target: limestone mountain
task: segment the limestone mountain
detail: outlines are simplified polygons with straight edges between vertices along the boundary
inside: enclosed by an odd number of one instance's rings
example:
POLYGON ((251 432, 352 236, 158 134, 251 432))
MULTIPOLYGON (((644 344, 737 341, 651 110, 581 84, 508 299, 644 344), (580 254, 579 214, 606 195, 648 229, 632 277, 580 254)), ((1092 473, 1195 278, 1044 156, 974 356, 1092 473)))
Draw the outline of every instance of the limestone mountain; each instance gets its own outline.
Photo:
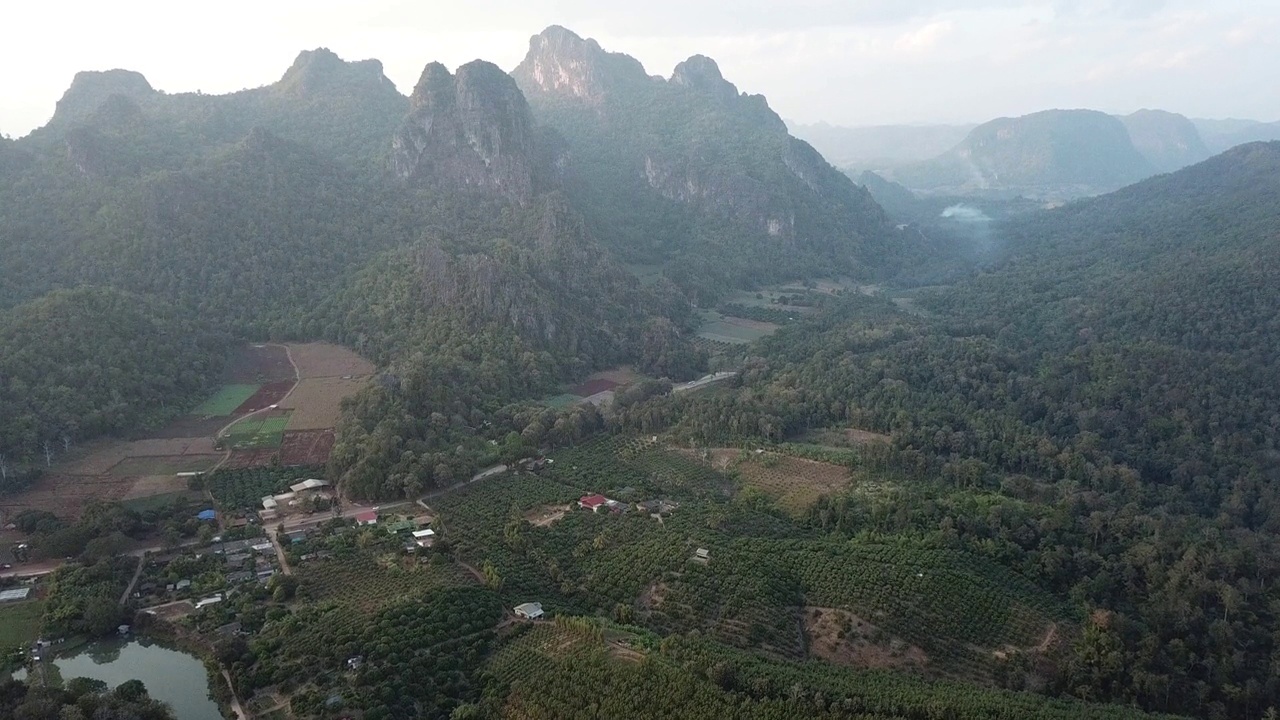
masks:
POLYGON ((1135 147, 1159 172, 1170 172, 1206 159, 1211 155, 1195 125, 1183 115, 1161 110, 1143 109, 1121 118, 1135 147))
POLYGON ((68 131, 87 129, 91 134, 107 130, 120 144, 131 145, 136 165, 176 167, 219 144, 237 141, 257 126, 281 137, 311 146, 314 150, 353 166, 373 167, 385 156, 395 129, 408 110, 408 101, 384 75, 379 60, 346 62, 327 49, 302 52, 277 83, 224 95, 193 93, 168 94, 156 90, 136 71, 79 72, 59 103, 51 121, 24 139, 29 146, 46 147, 64 142, 68 131), (136 132, 129 134, 126 119, 136 132))
POLYGON ((1110 191, 1152 175, 1156 169, 1135 147, 1124 124, 1117 118, 1093 110, 1049 110, 1015 118, 1000 118, 975 127, 959 145, 935 159, 894 169, 889 177, 916 191, 946 194, 1022 195, 1047 199, 1067 199, 1110 191))
POLYGON ((410 100, 410 111, 393 138, 390 164, 393 172, 402 179, 421 184, 448 184, 458 187, 493 191, 521 204, 527 203, 533 195, 534 166, 537 160, 533 122, 527 102, 510 76, 491 63, 476 60, 463 66, 453 75, 440 63, 431 63, 425 68, 410 100))
POLYGON ((686 286, 715 282, 724 286, 819 272, 870 273, 884 260, 892 229, 882 211, 864 190, 829 165, 811 146, 789 135, 784 123, 761 96, 740 93, 709 57, 693 56, 676 67, 670 79, 650 77, 637 60, 610 51, 561 27, 552 27, 531 39, 528 55, 512 73, 531 105, 535 120, 557 130, 569 148, 561 160, 565 189, 595 235, 627 261, 666 265, 667 274, 686 286))

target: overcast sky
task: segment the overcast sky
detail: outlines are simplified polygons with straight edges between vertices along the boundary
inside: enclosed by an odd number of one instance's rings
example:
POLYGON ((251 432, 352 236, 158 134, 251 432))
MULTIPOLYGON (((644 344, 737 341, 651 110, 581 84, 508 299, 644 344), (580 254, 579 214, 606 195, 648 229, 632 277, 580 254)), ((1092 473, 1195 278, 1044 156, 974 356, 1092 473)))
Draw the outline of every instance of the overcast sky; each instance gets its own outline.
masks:
POLYGON ((628 4, 603 0, 361 0, 224 0, 216 4, 149 0, 9 0, 0 10, 6 33, 0 48, 0 132, 17 137, 44 123, 77 70, 121 67, 141 71, 159 90, 221 93, 276 81, 300 50, 325 46, 347 59, 379 58, 400 90, 408 92, 425 64, 436 59, 452 67, 479 57, 512 69, 523 56, 529 36, 554 22, 641 60, 650 73, 667 75, 677 62, 694 53, 710 54, 741 90, 765 94, 777 112, 790 120, 850 125, 979 121, 1054 107, 1088 107, 1117 113, 1154 106, 1198 117, 1280 118, 1280 0, 716 0, 648 0, 628 4))

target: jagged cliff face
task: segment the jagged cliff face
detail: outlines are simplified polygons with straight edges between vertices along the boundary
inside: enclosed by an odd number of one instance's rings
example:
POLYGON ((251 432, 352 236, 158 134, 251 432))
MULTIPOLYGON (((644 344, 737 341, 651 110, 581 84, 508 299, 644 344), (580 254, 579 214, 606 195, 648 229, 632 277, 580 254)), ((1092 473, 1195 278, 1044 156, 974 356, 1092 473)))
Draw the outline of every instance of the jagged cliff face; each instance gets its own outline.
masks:
POLYGON ((533 123, 528 104, 510 77, 490 62, 475 61, 459 68, 455 77, 437 62, 426 67, 412 95, 410 112, 393 139, 390 163, 393 172, 403 180, 428 185, 460 187, 494 192, 522 204, 532 199, 536 152, 533 123))
MULTIPOLYGON (((744 94, 723 76, 714 60, 698 54, 679 64, 669 79, 650 77, 634 58, 604 51, 598 44, 557 26, 531 38, 528 55, 512 74, 529 101, 537 120, 561 131, 571 147, 569 175, 577 174, 576 195, 583 205, 650 205, 649 218, 664 216, 663 200, 687 215, 690 226, 715 225, 722 236, 740 234, 740 250, 757 241, 839 261, 843 272, 865 259, 864 249, 884 239, 888 221, 869 195, 829 165, 809 145, 788 135, 785 124, 761 96, 744 94)), ((591 229, 607 240, 612 232, 605 220, 591 229)), ((637 231, 636 236, 671 234, 656 227, 637 231)), ((628 252, 636 252, 633 238, 618 238, 628 252)), ((682 244, 668 237, 665 246, 668 252, 682 244)))
POLYGON ((644 83, 651 79, 638 61, 626 55, 606 52, 595 40, 585 39, 560 26, 553 26, 531 39, 529 51, 525 59, 513 73, 527 94, 530 84, 551 95, 575 99, 590 105, 603 104, 610 91, 629 84, 644 83))

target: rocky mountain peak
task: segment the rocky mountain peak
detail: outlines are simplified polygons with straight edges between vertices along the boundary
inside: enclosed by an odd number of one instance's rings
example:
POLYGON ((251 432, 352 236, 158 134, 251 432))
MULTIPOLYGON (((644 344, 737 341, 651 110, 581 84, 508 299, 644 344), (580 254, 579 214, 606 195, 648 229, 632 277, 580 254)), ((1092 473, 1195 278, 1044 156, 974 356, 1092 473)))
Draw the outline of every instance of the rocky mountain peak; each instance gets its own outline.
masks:
POLYGON ((453 75, 442 65, 434 62, 426 66, 411 98, 411 110, 393 140, 391 166, 396 175, 407 181, 425 184, 443 184, 494 191, 522 204, 531 199, 533 190, 534 142, 533 122, 527 102, 512 78, 492 63, 477 60, 462 66, 453 75))
POLYGON ((620 83, 648 81, 649 77, 640 62, 628 55, 606 52, 594 39, 584 39, 571 31, 560 26, 552 26, 531 38, 529 50, 525 58, 512 74, 525 89, 534 88, 545 93, 581 99, 589 103, 599 102, 610 89, 620 83))
POLYGON ((672 83, 686 87, 696 91, 727 98, 735 98, 739 95, 736 86, 724 78, 717 64, 713 59, 703 55, 694 55, 676 66, 670 80, 672 83))
POLYGON ((394 86, 384 74, 381 62, 375 59, 347 62, 327 48, 302 51, 282 77, 276 87, 303 95, 318 93, 337 88, 363 87, 373 89, 394 91, 394 86))
POLYGON ((117 95, 139 102, 158 94, 142 74, 135 71, 118 69, 103 71, 83 71, 76 74, 71 85, 58 102, 53 121, 61 123, 82 121, 96 113, 103 103, 117 95))

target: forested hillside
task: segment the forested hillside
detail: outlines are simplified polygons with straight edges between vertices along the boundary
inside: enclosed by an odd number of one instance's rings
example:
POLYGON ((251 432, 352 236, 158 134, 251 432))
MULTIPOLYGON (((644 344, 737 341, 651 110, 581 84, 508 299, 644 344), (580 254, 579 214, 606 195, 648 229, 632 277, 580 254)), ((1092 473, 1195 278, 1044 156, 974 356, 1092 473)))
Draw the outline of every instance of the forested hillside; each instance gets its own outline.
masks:
POLYGON ((646 432, 669 425, 687 440, 719 444, 791 438, 815 427, 852 427, 893 435, 887 466, 901 474, 894 492, 880 497, 853 492, 821 504, 813 516, 825 529, 908 533, 996 558, 1073 603, 1088 623, 1051 683, 1059 692, 1211 717, 1256 717, 1279 701, 1273 633, 1278 621, 1267 589, 1280 579, 1275 534, 1280 511, 1275 460, 1280 434, 1273 411, 1279 386, 1275 308, 1280 305, 1276 229, 1280 224, 1280 143, 1247 145, 1172 175, 1152 179, 1117 193, 1008 223, 1009 258, 973 280, 919 299, 927 315, 905 313, 884 299, 851 299, 843 309, 767 339, 735 393, 654 401, 628 409, 623 422, 646 432))
POLYGON ((105 289, 81 289, 55 292, 0 315, 0 453, 0 491, 15 489, 7 481, 18 482, 17 463, 28 457, 59 453, 80 440, 139 426, 154 426, 183 411, 205 391, 223 362, 226 339, 211 333, 202 323, 193 322, 160 303, 131 294, 105 289))

